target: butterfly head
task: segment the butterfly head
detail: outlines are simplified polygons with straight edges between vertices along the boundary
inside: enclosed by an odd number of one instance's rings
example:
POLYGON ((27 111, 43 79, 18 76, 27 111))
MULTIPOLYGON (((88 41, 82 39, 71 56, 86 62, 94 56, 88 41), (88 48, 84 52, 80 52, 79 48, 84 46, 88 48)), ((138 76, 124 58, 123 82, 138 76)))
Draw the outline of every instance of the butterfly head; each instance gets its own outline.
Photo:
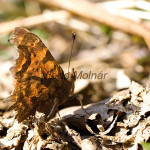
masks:
POLYGON ((72 71, 68 73, 68 78, 66 79, 70 82, 75 82, 76 78, 75 72, 73 67, 72 70, 72 71))

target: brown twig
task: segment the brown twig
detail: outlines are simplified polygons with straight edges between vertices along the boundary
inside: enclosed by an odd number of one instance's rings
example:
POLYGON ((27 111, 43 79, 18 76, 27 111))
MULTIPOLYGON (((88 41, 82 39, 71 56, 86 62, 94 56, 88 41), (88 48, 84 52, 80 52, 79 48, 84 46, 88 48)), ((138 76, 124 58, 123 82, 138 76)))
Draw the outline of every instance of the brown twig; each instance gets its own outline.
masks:
POLYGON ((49 12, 39 15, 35 16, 33 16, 21 19, 17 19, 13 21, 11 21, 5 22, 0 24, 0 34, 5 34, 12 31, 15 27, 19 26, 28 27, 35 26, 35 25, 44 23, 52 21, 56 21, 61 19, 65 19, 71 16, 70 15, 70 14, 65 11, 59 11, 53 12, 49 11, 49 12))
POLYGON ((100 23, 102 23, 112 27, 113 28, 120 30, 127 33, 136 35, 142 37, 143 37, 147 44, 150 50, 150 32, 143 24, 135 22, 131 20, 124 17, 111 14, 107 12, 103 9, 99 7, 98 8, 96 4, 86 1, 67 0, 37 0, 40 2, 50 7, 53 6, 61 8, 71 12, 82 17, 84 17, 88 19, 91 19, 100 23))

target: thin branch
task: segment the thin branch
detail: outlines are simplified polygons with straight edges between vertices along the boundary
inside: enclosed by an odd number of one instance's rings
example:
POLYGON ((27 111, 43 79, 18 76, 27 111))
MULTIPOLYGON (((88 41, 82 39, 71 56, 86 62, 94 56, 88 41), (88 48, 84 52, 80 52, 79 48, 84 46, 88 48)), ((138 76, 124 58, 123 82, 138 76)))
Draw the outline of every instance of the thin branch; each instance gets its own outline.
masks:
POLYGON ((40 15, 29 17, 21 19, 17 19, 13 21, 11 21, 5 22, 0 24, 0 34, 5 34, 12 31, 15 27, 19 26, 28 27, 34 26, 38 24, 47 23, 45 22, 55 21, 68 18, 70 17, 70 14, 65 11, 59 11, 53 12, 49 11, 40 15))

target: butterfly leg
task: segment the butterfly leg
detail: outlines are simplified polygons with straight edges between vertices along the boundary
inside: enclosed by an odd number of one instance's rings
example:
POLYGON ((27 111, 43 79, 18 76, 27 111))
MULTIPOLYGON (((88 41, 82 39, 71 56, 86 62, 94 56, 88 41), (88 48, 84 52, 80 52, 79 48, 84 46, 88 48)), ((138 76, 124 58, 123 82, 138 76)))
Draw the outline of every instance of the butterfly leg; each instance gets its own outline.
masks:
POLYGON ((82 110, 84 111, 85 115, 89 115, 89 113, 85 110, 82 102, 83 96, 79 94, 77 97, 78 101, 79 100, 81 107, 82 110))
POLYGON ((59 117, 60 120, 62 120, 62 119, 60 115, 58 107, 57 109, 57 113, 59 117))
POLYGON ((47 115, 47 120, 51 119, 54 115, 54 114, 58 107, 58 101, 55 100, 54 104, 48 116, 47 115))

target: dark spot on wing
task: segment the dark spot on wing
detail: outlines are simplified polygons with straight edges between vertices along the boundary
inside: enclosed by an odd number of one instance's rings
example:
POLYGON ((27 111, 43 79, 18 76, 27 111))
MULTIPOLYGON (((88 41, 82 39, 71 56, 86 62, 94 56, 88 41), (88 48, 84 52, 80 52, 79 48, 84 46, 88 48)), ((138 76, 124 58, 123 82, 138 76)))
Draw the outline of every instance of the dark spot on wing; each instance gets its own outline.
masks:
POLYGON ((39 72, 39 68, 36 68, 36 72, 39 72))
POLYGON ((43 64, 46 64, 46 62, 51 60, 55 60, 53 56, 52 56, 48 50, 47 50, 46 54, 42 61, 43 64))
POLYGON ((39 63, 38 59, 37 61, 36 59, 35 64, 38 65, 39 63))

